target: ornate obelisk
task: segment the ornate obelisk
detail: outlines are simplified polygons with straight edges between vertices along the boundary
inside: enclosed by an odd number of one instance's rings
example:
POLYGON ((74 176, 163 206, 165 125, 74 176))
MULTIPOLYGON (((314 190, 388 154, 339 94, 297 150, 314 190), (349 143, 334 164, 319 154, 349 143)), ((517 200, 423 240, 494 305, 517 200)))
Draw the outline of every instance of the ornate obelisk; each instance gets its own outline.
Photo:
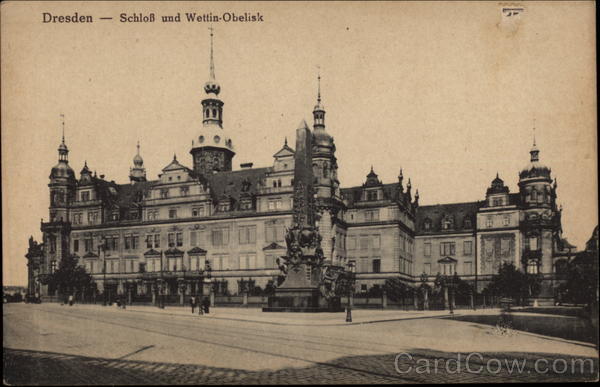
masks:
POLYGON ((313 135, 304 119, 296 131, 296 142, 294 180, 293 209, 293 224, 286 234, 287 254, 278 260, 281 271, 285 278, 283 282, 276 288, 275 295, 269 298, 269 306, 262 311, 314 312, 343 311, 339 303, 339 298, 333 297, 325 297, 323 289, 324 259, 323 252, 320 245, 321 237, 315 223, 316 216, 314 202, 312 159, 312 141, 313 135))

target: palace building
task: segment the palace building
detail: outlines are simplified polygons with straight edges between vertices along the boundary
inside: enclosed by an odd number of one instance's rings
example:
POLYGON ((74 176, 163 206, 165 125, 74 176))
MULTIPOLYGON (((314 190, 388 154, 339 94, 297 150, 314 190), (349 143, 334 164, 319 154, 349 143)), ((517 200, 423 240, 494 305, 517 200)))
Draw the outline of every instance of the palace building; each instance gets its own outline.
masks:
MULTIPOLYGON (((58 268, 60 260, 72 255, 92 276, 98 293, 131 294, 135 297, 153 299, 162 280, 165 295, 179 299, 199 292, 199 281, 210 271, 218 294, 237 294, 243 282, 263 288, 276 283, 279 275, 278 258, 286 253, 284 237, 287 228, 292 226, 292 206, 294 183, 294 149, 284 140, 280 149, 274 149, 273 165, 257 168, 248 163, 233 171, 236 143, 223 121, 224 102, 219 97, 221 87, 215 76, 211 36, 210 69, 202 101, 202 121, 192 142, 190 168, 185 158, 173 156, 154 180, 147 175, 139 144, 130 169, 129 182, 120 184, 92 173, 86 162, 77 176, 68 160, 69 150, 63 137, 58 149, 58 162, 51 170, 49 178, 50 209, 48 221, 42 221, 43 242, 31 241, 28 254, 29 292, 47 296, 56 293, 43 279, 58 268)), ((361 186, 340 189, 335 143, 325 126, 326 113, 319 88, 312 121, 314 190, 318 225, 325 259, 342 266, 354 261, 357 272, 357 291, 380 286, 389 278, 399 278, 410 284, 419 281, 424 272, 432 282, 437 273, 458 275, 468 280, 479 279, 481 288, 503 262, 510 262, 529 272, 540 272, 549 278, 553 276, 556 259, 569 244, 561 236, 561 211, 556 204, 556 179, 552 180, 550 168, 540 162, 539 151, 534 142, 529 162, 520 173, 518 192, 512 193, 497 175, 483 196, 472 202, 420 206, 418 189, 413 196, 410 178, 405 185, 402 169, 395 183, 382 183, 372 167, 361 186)), ((546 288, 544 294, 551 298, 552 288, 546 288)))

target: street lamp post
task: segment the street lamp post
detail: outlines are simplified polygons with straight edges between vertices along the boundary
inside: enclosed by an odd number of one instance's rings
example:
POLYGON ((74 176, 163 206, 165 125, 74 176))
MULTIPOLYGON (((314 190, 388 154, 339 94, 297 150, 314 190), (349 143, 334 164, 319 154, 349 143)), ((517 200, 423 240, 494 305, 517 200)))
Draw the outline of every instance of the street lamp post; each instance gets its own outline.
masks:
POLYGON ((106 241, 104 237, 101 237, 98 246, 98 256, 100 256, 100 252, 104 250, 103 259, 103 306, 107 306, 107 297, 106 276, 106 260, 105 245, 106 241))
POLYGON ((351 296, 353 291, 354 285, 354 274, 355 266, 353 262, 349 262, 347 266, 348 268, 348 287, 347 292, 348 300, 347 305, 346 322, 352 322, 352 315, 351 296))
POLYGON ((159 308, 164 309, 165 305, 164 304, 164 289, 163 268, 163 250, 161 250, 160 261, 160 274, 158 290, 159 292, 159 308))

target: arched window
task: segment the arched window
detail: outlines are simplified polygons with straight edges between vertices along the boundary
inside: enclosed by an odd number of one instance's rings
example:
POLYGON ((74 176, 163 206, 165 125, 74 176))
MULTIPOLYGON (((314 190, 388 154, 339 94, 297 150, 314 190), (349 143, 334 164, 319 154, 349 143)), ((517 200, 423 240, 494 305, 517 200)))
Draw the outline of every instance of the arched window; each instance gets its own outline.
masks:
POLYGON ((217 111, 216 109, 212 109, 212 114, 215 119, 217 116, 217 111))
POLYGON ((280 187, 282 186, 282 183, 280 179, 277 181, 277 186, 280 187))
POLYGON ((275 181, 273 181, 273 187, 277 187, 277 182, 275 181))
POLYGON ((537 202, 537 192, 535 189, 531 191, 531 201, 535 202, 536 200, 537 202))

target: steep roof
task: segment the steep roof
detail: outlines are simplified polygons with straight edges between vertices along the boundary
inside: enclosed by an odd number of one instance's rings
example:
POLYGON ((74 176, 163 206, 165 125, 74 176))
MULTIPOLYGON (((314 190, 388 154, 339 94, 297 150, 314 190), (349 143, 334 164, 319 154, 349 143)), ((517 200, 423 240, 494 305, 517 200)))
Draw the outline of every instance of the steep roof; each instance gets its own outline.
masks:
MULTIPOLYGON (((348 204, 346 204, 349 208, 354 206, 357 202, 361 201, 361 196, 363 191, 365 187, 361 186, 356 186, 354 187, 342 188, 341 193, 343 200, 348 204)), ((383 200, 397 200, 399 191, 399 183, 380 184, 383 190, 383 200)), ((405 196, 406 192, 402 195, 405 196)))
POLYGON ((470 202, 432 205, 421 206, 417 208, 416 234, 431 234, 443 232, 446 233, 468 231, 473 231, 476 226, 476 213, 483 203, 482 201, 470 202), (454 224, 453 229, 442 231, 442 219, 446 216, 452 217, 454 224), (431 222, 431 229, 425 230, 424 224, 428 218, 431 222), (465 225, 465 219, 471 219, 470 226, 465 225))
POLYGON ((118 185, 118 204, 120 208, 125 208, 136 207, 138 202, 143 201, 144 193, 150 189, 158 182, 156 181, 144 181, 142 182, 137 182, 133 184, 122 184, 118 185))
POLYGON ((213 200, 217 200, 226 195, 230 197, 235 201, 239 201, 245 182, 249 183, 247 193, 252 195, 257 193, 258 188, 268 172, 272 171, 272 167, 266 167, 260 168, 245 169, 236 171, 224 172, 220 172, 206 177, 210 188, 211 196, 213 200))

